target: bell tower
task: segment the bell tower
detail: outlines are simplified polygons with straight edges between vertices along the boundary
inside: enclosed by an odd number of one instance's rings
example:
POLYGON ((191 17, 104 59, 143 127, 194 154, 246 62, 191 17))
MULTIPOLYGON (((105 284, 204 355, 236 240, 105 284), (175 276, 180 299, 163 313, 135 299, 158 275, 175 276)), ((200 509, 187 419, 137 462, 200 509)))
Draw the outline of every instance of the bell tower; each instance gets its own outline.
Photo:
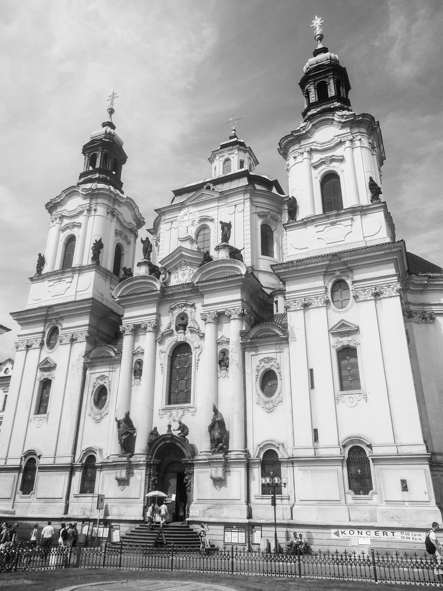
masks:
POLYGON ((385 159, 385 155, 380 126, 371 114, 357 114, 352 110, 349 98, 350 84, 346 68, 340 65, 339 58, 322 45, 323 33, 321 28, 322 20, 316 16, 312 24, 317 47, 306 64, 300 86, 305 99, 305 107, 302 113, 303 120, 299 127, 281 139, 279 145, 279 152, 285 160, 288 173, 290 199, 288 208, 287 243, 287 260, 294 259, 328 251, 335 251, 381 243, 395 240, 394 226, 385 204, 381 200, 381 168, 385 159))

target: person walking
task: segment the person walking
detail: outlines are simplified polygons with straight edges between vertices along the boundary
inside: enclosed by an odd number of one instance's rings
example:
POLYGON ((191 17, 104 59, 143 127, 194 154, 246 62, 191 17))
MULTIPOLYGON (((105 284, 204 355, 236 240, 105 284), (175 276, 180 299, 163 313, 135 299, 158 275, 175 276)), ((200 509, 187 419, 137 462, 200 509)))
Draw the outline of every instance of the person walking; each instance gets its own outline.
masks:
POLYGON ((77 524, 75 521, 72 525, 72 547, 76 547, 77 546, 78 534, 77 524))
POLYGON ((0 550, 5 550, 10 544, 10 533, 8 525, 5 523, 3 523, 0 535, 0 550))
POLYGON ((198 534, 200 539, 200 551, 203 552, 209 547, 209 542, 207 536, 207 534, 209 530, 208 526, 204 523, 201 523, 200 529, 198 534))
POLYGON ((52 526, 52 522, 48 521, 47 525, 43 529, 41 533, 41 544, 43 551, 42 557, 46 560, 52 545, 53 537, 54 533, 54 529, 52 526))
POLYGON ((164 500, 160 508, 160 527, 163 527, 166 523, 168 515, 168 509, 166 504, 164 500))
POLYGON ((152 502, 147 511, 147 518, 148 530, 151 530, 154 519, 154 502, 153 504, 152 502))
POLYGON ((438 581, 441 582, 443 574, 443 555, 442 547, 437 537, 436 533, 439 529, 439 524, 436 522, 432 522, 432 529, 428 533, 425 541, 427 552, 434 557, 435 563, 434 573, 438 581))
POLYGON ((59 532, 58 543, 60 548, 64 548, 67 546, 68 536, 68 532, 65 523, 62 523, 59 532))
POLYGON ((38 523, 35 523, 31 534, 30 541, 30 546, 35 548, 37 544, 38 536, 38 523))

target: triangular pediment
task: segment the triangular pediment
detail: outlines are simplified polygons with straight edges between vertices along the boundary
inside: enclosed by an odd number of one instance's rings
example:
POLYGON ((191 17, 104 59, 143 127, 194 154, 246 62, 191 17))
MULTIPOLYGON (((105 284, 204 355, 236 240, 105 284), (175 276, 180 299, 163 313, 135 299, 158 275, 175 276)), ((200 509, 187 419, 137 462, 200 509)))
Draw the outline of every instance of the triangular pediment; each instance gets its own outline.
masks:
POLYGON ((160 261, 160 265, 168 269, 168 271, 172 271, 180 266, 185 265, 197 269, 202 261, 203 257, 203 253, 199 250, 191 249, 183 246, 179 246, 160 261))
POLYGON ((329 332, 333 335, 340 336, 346 336, 344 335, 355 333, 359 331, 359 327, 345 320, 342 320, 332 327, 329 332))
POLYGON ((54 360, 49 357, 46 357, 37 367, 41 370, 47 370, 51 371, 55 369, 56 368, 56 364, 54 360))
POLYGON ((207 185, 190 196, 183 202, 182 206, 185 206, 197 203, 202 201, 206 201, 216 196, 219 196, 220 192, 215 189, 212 185, 210 181, 208 181, 207 185))

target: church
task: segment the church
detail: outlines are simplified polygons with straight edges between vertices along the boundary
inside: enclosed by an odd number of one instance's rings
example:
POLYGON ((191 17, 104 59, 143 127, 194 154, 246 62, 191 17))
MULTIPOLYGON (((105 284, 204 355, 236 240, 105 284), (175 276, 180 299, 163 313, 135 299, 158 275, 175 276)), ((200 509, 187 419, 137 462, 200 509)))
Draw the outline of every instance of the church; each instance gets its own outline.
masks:
POLYGON ((100 516, 126 530, 145 519, 152 491, 165 493, 172 521, 210 524, 211 539, 220 546, 234 538, 240 546, 253 531, 253 543, 273 535, 274 519, 280 542, 289 528, 314 532, 325 540, 337 526, 416 531, 441 521, 443 502, 443 370, 443 268, 407 251, 404 240, 398 238, 382 187, 381 171, 385 155, 380 125, 372 115, 351 110, 349 75, 337 56, 324 46, 320 18, 313 23, 317 46, 305 66, 299 83, 304 102, 301 125, 280 139, 279 148, 288 175, 289 191, 286 195, 278 181, 259 173, 257 155, 237 134, 235 117, 230 135, 210 155, 206 178, 174 190, 171 203, 157 209, 153 227, 140 233, 145 223, 136 202, 124 194, 122 177, 127 156, 113 120, 114 106, 112 94, 107 119, 82 148, 84 163, 78 182, 48 201, 49 229, 45 253, 39 256, 25 309, 11 314, 21 327, 0 437, 0 514, 18 519, 93 520, 100 516), (136 244, 143 242, 142 260, 136 260, 136 244))

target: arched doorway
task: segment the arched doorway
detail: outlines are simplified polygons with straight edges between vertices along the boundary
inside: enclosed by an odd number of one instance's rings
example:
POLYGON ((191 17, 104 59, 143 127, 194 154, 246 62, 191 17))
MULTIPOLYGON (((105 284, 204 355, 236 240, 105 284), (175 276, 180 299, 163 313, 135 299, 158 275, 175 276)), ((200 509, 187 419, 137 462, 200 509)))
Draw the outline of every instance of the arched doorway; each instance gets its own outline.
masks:
POLYGON ((194 448, 182 439, 171 434, 165 434, 156 439, 149 449, 147 465, 147 492, 157 489, 167 494, 169 499, 168 508, 172 521, 182 521, 189 513, 189 508, 192 502, 192 476, 193 472, 192 459, 194 455, 194 448))

